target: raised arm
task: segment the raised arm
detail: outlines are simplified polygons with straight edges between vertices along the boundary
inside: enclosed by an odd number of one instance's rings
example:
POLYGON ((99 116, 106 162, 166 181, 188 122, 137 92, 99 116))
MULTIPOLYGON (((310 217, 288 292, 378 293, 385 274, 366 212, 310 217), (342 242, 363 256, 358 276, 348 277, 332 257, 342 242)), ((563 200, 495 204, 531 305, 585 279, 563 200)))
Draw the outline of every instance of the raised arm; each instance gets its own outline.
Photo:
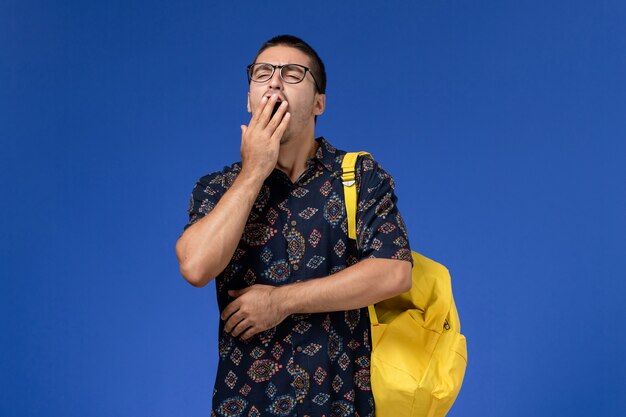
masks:
POLYGON ((248 126, 242 125, 242 142, 241 146, 242 168, 234 182, 210 212, 187 229, 176 242, 176 251, 181 273, 188 282, 197 287, 204 286, 222 272, 231 259, 241 237, 251 209, 265 180, 276 166, 281 139, 290 119, 290 114, 286 112, 287 105, 285 101, 272 118, 271 112, 278 97, 274 96, 270 98, 263 97, 259 111, 254 114, 248 126))

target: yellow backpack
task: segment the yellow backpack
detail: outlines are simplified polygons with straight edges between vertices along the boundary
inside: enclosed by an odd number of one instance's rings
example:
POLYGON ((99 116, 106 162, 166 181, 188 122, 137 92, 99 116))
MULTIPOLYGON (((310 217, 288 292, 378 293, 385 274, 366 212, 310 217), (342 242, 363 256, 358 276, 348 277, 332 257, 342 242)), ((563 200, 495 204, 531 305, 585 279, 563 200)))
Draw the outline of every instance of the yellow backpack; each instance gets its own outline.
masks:
MULTIPOLYGON (((413 251, 412 288, 407 292, 387 300, 368 306, 371 324, 372 349, 371 362, 371 385, 375 402, 375 417, 442 417, 446 415, 460 391, 467 363, 466 338, 460 332, 460 323, 453 297, 449 272, 444 266, 413 251)), ((357 193, 355 181, 355 166, 358 156, 371 154, 364 152, 353 152, 345 154, 342 165, 342 176, 347 213, 349 238, 356 240, 356 223, 357 193)))

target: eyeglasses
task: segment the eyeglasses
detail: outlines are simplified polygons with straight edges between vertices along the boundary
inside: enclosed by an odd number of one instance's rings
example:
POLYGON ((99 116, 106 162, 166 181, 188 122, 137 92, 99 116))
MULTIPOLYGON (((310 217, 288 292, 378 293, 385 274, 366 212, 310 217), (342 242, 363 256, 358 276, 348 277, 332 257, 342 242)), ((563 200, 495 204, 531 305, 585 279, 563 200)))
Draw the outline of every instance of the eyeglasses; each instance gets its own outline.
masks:
POLYGON ((275 65, 267 63, 255 63, 247 66, 248 81, 251 81, 261 83, 266 82, 272 78, 276 69, 278 68, 280 77, 283 81, 289 84, 296 84, 302 82, 308 72, 312 76, 318 92, 320 91, 318 84, 310 69, 305 66, 297 64, 275 65))

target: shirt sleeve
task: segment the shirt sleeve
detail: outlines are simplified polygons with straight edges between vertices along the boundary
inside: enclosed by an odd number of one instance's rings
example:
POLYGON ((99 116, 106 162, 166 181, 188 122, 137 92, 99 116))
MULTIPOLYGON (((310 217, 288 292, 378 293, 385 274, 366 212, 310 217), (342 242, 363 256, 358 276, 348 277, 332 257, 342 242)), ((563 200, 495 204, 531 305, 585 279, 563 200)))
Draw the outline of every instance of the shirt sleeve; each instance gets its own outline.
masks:
POLYGON ((357 233, 359 258, 382 258, 404 260, 412 262, 411 252, 406 227, 397 205, 397 198, 395 194, 393 178, 383 169, 381 165, 368 156, 358 158, 356 176, 357 186, 359 191, 357 213, 357 233))
POLYGON ((223 171, 216 172, 205 176, 199 179, 196 183, 191 193, 188 211, 189 219, 183 230, 185 230, 212 211, 220 199, 230 186, 237 175, 237 166, 233 165, 230 169, 225 167, 223 171))

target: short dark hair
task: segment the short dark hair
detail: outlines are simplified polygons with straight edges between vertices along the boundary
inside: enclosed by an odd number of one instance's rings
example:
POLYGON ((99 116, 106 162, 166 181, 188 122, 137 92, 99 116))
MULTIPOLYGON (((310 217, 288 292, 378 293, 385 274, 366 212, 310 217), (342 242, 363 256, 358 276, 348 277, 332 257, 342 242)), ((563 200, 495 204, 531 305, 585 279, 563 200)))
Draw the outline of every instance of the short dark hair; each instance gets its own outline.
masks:
POLYGON ((276 36, 264 43, 258 51, 253 61, 255 63, 259 55, 265 50, 271 47, 283 45, 294 48, 299 50, 308 56, 311 62, 311 71, 316 81, 318 93, 325 94, 326 86, 326 76, 325 67, 323 62, 315 50, 311 46, 301 39, 292 35, 285 34, 276 36))

